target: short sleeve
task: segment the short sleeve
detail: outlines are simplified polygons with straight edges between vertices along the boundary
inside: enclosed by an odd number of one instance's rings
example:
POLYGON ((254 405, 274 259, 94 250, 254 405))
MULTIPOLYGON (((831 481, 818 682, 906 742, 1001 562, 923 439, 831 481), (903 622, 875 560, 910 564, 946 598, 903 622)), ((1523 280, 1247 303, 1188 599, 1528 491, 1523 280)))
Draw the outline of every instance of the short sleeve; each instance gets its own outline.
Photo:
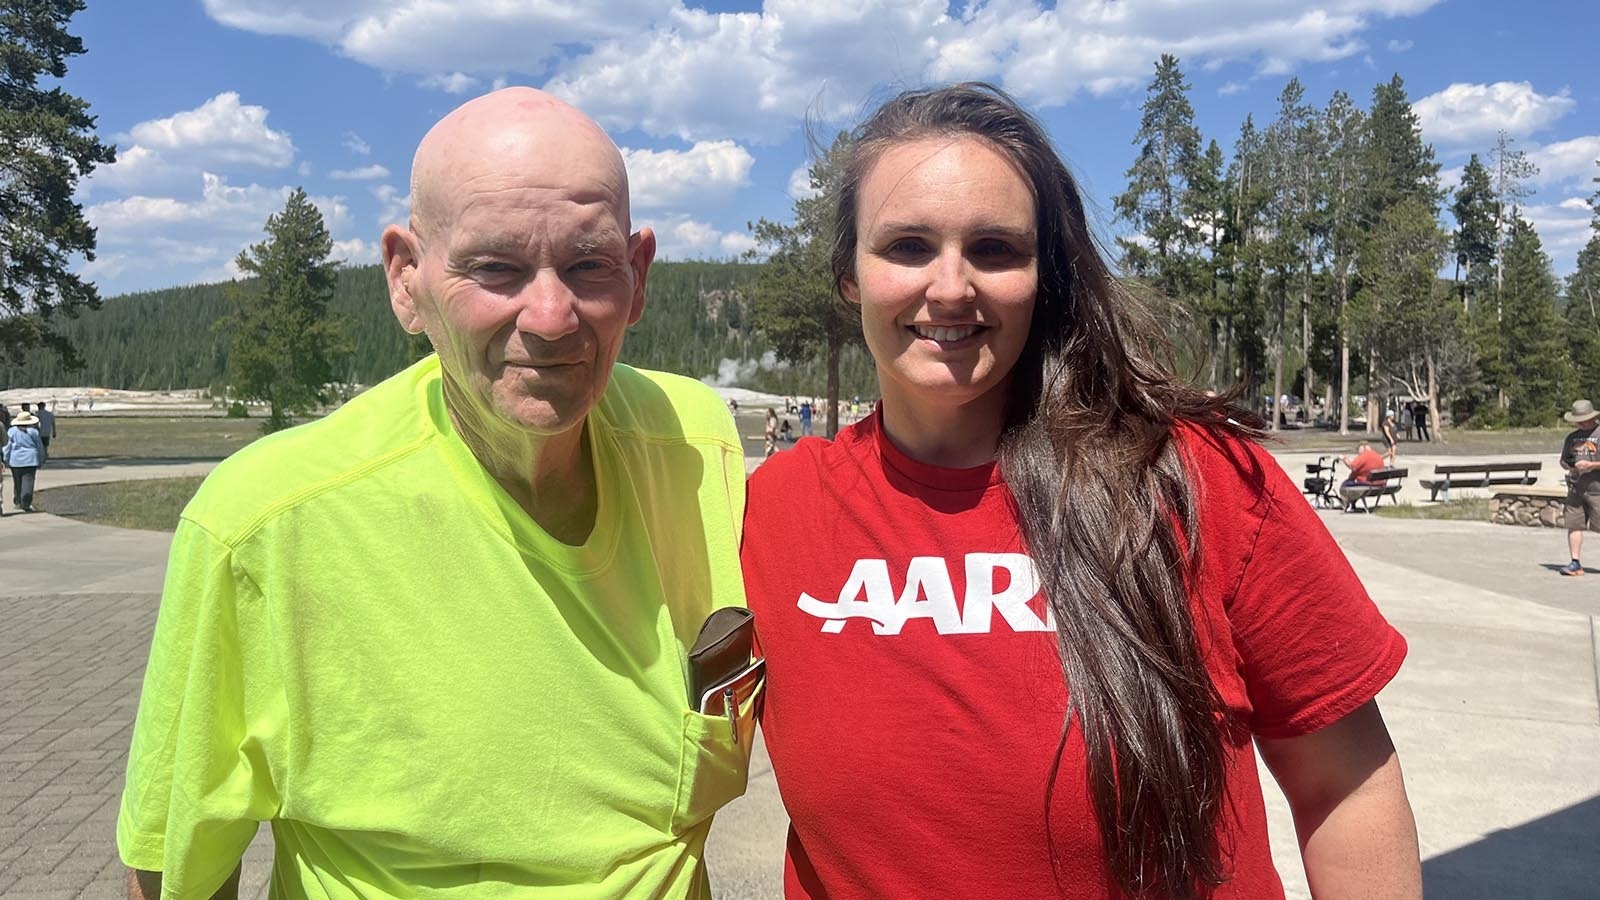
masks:
POLYGON ((1252 445, 1245 456, 1254 462, 1247 471, 1229 466, 1226 474, 1211 472, 1213 479, 1233 482, 1206 506, 1212 527, 1224 526, 1245 532, 1234 535, 1244 552, 1226 612, 1251 707, 1250 730, 1263 737, 1280 738, 1309 734, 1337 721, 1373 698, 1396 673, 1407 651, 1405 640, 1378 610, 1331 534, 1279 465, 1262 448, 1252 445))
POLYGON ((245 683, 261 652, 241 640, 240 600, 253 591, 235 572, 231 550, 200 526, 184 518, 175 535, 130 750, 126 781, 117 824, 117 842, 122 862, 133 869, 163 872, 163 897, 209 897, 233 871, 260 825, 276 808, 263 732, 274 730, 274 716, 265 711, 247 710, 245 683))

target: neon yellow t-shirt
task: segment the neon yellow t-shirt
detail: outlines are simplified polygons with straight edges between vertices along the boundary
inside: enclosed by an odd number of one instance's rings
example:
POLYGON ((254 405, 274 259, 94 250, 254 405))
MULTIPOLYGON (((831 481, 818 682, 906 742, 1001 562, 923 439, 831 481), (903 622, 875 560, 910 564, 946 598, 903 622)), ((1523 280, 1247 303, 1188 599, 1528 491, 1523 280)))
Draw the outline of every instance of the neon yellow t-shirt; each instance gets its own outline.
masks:
POLYGON ((583 547, 568 546, 548 537, 480 466, 451 427, 442 403, 438 361, 431 357, 370 390, 325 419, 257 442, 220 465, 187 508, 175 538, 136 726, 118 825, 120 856, 132 868, 162 871, 166 897, 207 897, 231 872, 261 821, 271 821, 276 847, 271 894, 285 898, 501 896, 531 889, 558 898, 710 897, 701 856, 712 812, 744 791, 752 725, 747 705, 736 741, 730 721, 689 710, 685 652, 711 609, 744 603, 736 555, 744 496, 743 454, 731 421, 713 392, 690 380, 619 366, 587 425, 600 487, 596 525, 583 547))

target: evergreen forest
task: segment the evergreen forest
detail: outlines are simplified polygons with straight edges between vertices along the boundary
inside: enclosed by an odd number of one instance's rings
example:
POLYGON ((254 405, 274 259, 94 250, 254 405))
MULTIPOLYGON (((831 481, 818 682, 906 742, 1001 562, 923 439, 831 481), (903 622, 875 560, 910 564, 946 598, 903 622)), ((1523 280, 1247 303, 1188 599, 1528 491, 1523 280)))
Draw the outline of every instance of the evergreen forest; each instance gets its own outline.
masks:
MULTIPOLYGON (((224 396, 232 335, 230 316, 237 307, 226 295, 227 284, 203 284, 118 296, 105 300, 100 308, 59 320, 58 329, 73 345, 86 365, 72 371, 48 348, 35 349, 0 375, 4 387, 89 386, 136 390, 209 389, 215 396, 224 396)), ((621 360, 633 365, 782 394, 816 393, 822 381, 821 363, 793 365, 778 360, 751 318, 749 289, 761 266, 745 262, 658 262, 650 268, 645 315, 627 334, 621 360)), ((339 269, 327 312, 350 322, 347 338, 353 350, 338 362, 337 381, 350 385, 371 385, 428 353, 426 338, 406 335, 393 317, 381 267, 372 265, 339 269)), ((847 354, 843 368, 846 395, 876 396, 870 361, 857 349, 847 354)))

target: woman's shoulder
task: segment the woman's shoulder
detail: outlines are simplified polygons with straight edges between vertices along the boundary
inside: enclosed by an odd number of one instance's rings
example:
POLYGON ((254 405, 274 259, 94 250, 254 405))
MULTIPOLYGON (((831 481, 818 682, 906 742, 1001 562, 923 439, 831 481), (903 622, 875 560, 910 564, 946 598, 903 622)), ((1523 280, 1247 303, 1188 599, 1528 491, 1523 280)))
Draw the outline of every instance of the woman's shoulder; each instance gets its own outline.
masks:
POLYGON ((1174 437, 1182 455, 1203 514, 1212 517, 1218 514, 1260 514, 1281 490, 1288 477, 1267 449, 1255 440, 1227 429, 1194 422, 1182 422, 1174 429, 1174 437))

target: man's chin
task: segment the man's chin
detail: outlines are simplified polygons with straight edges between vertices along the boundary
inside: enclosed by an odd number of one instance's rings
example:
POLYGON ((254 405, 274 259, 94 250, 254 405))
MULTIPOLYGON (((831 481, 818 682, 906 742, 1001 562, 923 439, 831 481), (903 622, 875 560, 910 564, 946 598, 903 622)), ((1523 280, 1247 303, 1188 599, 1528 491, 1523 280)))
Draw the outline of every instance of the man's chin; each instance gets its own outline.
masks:
POLYGON ((575 398, 535 398, 523 396, 514 398, 498 398, 495 406, 496 416, 502 423, 532 435, 551 436, 565 433, 582 424, 594 404, 575 398))

